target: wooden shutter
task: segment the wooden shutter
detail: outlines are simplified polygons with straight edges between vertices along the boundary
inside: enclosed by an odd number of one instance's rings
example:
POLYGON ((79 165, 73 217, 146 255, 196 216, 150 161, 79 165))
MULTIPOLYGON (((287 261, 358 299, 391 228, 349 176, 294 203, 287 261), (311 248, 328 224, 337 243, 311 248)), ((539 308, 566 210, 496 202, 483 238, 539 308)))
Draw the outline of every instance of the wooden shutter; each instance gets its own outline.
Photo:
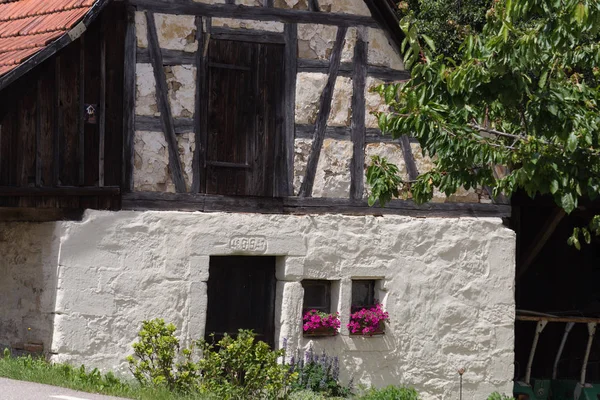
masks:
POLYGON ((209 74, 208 78, 209 100, 206 176, 206 192, 216 194, 262 196, 273 196, 275 175, 274 156, 276 135, 282 135, 283 59, 283 46, 279 45, 221 40, 211 40, 209 47, 209 74))

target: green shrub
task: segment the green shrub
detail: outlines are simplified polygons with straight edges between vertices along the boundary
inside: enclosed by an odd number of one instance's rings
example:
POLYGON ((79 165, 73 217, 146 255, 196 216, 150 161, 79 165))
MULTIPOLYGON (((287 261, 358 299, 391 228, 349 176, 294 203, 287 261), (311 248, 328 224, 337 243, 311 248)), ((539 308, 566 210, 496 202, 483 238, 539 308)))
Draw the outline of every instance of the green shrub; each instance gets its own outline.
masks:
POLYGON ((255 340, 255 335, 251 331, 240 330, 236 338, 226 336, 214 345, 202 340, 198 343, 202 351, 202 358, 198 364, 201 376, 200 387, 203 392, 211 393, 221 400, 236 399, 246 399, 250 400, 259 399, 274 399, 285 398, 287 386, 297 377, 294 373, 290 373, 287 366, 278 363, 278 358, 284 356, 284 350, 274 351, 264 342, 255 340))
POLYGON ((198 367, 192 360, 192 349, 185 349, 180 353, 180 342, 174 335, 176 328, 173 324, 166 324, 161 318, 149 321, 143 321, 142 328, 138 333, 139 342, 133 344, 134 352, 136 357, 130 356, 127 359, 131 371, 142 386, 163 386, 172 391, 183 392, 190 392, 195 389, 198 377, 198 367))
POLYGON ((337 357, 329 357, 324 351, 320 357, 310 348, 303 356, 299 354, 290 361, 290 371, 297 373, 297 380, 291 385, 292 391, 298 391, 309 390, 315 393, 321 393, 327 396, 347 397, 352 393, 351 384, 347 387, 340 384, 339 379, 339 361, 337 357))
POLYGON ((358 397, 359 400, 419 400, 418 394, 415 389, 410 388, 395 386, 391 385, 381 389, 372 388, 365 392, 365 393, 358 397))
POLYGON ((513 400, 515 399, 511 396, 502 395, 496 392, 490 395, 487 400, 513 400))

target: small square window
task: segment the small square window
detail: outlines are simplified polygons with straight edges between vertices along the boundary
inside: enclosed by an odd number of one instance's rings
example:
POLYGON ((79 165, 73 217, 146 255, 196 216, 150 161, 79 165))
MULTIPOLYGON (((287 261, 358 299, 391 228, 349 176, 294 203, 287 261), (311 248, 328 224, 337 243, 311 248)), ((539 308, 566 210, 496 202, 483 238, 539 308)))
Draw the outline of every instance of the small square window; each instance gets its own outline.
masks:
POLYGON ((304 290, 303 313, 313 309, 326 313, 331 313, 331 282, 324 280, 305 280, 301 282, 304 290))
POLYGON ((376 280, 352 280, 352 303, 351 312, 353 313, 363 308, 367 308, 375 305, 376 300, 375 297, 375 288, 376 280))

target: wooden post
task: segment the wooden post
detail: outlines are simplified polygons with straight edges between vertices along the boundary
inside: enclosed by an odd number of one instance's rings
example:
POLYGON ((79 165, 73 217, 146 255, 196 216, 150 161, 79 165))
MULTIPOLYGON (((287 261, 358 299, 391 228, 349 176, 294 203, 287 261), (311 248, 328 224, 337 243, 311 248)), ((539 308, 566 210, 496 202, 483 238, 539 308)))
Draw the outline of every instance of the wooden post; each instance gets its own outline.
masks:
POLYGON ((129 192, 133 191, 133 173, 134 153, 135 115, 136 71, 136 47, 135 8, 130 6, 127 10, 127 26, 125 34, 124 59, 123 124, 123 150, 122 187, 124 192, 129 192))
POLYGON ((329 74, 327 83, 321 95, 320 102, 319 113, 316 120, 311 151, 307 164, 306 173, 299 194, 302 197, 312 197, 313 186, 319 159, 325 135, 327 124, 331 109, 331 104, 335 85, 338 75, 339 68, 341 60, 341 55, 347 30, 346 27, 340 26, 337 31, 336 40, 330 59, 329 74))
POLYGON ((353 61, 354 68, 352 76, 353 84, 352 109, 352 116, 351 127, 353 146, 353 155, 350 166, 351 174, 350 199, 362 199, 364 191, 364 178, 365 148, 366 137, 365 116, 365 90, 366 86, 368 49, 367 30, 362 26, 357 29, 357 40, 355 45, 353 61))
POLYGON ((84 119, 85 107, 85 36, 81 36, 79 40, 79 96, 78 100, 79 102, 78 129, 78 151, 77 156, 79 167, 79 176, 78 182, 80 186, 84 186, 85 180, 85 123, 84 119))
POLYGON ((187 191, 179 154, 173 119, 170 105, 168 97, 168 88, 165 75, 161 52, 159 45, 156 26, 153 12, 146 11, 149 52, 156 82, 156 96, 164 133, 167 144, 169 156, 169 168, 171 172, 172 180, 178 193, 182 193, 187 191))
POLYGON ((413 155, 409 137, 403 134, 400 138, 400 143, 409 179, 412 181, 416 179, 419 174, 418 171, 415 160, 413 155))
POLYGON ((106 48, 105 33, 104 31, 106 26, 103 22, 100 32, 100 36, 99 40, 100 44, 100 84, 98 125, 99 133, 99 157, 98 161, 99 165, 99 178, 98 185, 103 188, 104 184, 105 154, 105 142, 106 120, 106 48))
POLYGON ((195 22, 196 26, 196 38, 198 45, 195 62, 197 70, 196 77, 195 109, 194 120, 195 148, 193 159, 193 180, 191 192, 196 194, 205 188, 205 173, 207 134, 208 105, 207 80, 208 69, 207 68, 207 54, 205 54, 210 36, 211 19, 207 17, 196 16, 195 22), (204 33, 204 21, 206 21, 206 33, 204 33))
POLYGON ((276 148, 278 153, 282 156, 281 163, 275 164, 281 167, 279 184, 275 186, 276 190, 275 196, 283 197, 293 195, 294 163, 295 129, 295 102, 297 71, 297 51, 298 41, 297 24, 286 24, 284 28, 285 44, 284 62, 285 66, 284 79, 284 105, 282 110, 284 118, 283 135, 283 139, 276 148))
POLYGON ((36 187, 40 187, 42 179, 42 159, 41 161, 42 153, 41 137, 42 123, 42 114, 41 110, 42 106, 42 80, 41 76, 38 76, 36 84, 36 110, 35 133, 36 145, 35 168, 35 183, 36 187))

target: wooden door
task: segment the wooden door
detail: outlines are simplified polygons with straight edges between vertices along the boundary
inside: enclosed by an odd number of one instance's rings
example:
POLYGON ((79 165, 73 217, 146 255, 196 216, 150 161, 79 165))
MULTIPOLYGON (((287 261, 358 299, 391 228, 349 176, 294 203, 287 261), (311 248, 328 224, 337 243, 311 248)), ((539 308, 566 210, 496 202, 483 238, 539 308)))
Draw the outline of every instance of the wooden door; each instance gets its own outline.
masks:
POLYGON ((209 101, 206 176, 206 192, 211 194, 265 196, 273 196, 275 177, 274 153, 276 137, 283 134, 283 105, 284 45, 241 42, 226 40, 211 40, 209 47, 208 77, 209 101))
POLYGON ((211 257, 210 263, 208 287, 208 307, 206 327, 205 331, 207 340, 211 340, 209 334, 214 333, 217 341, 222 338, 224 334, 235 335, 239 329, 251 329, 257 334, 257 338, 274 347, 274 316, 276 280, 275 275, 275 257, 257 257, 229 256, 227 257, 211 257))

